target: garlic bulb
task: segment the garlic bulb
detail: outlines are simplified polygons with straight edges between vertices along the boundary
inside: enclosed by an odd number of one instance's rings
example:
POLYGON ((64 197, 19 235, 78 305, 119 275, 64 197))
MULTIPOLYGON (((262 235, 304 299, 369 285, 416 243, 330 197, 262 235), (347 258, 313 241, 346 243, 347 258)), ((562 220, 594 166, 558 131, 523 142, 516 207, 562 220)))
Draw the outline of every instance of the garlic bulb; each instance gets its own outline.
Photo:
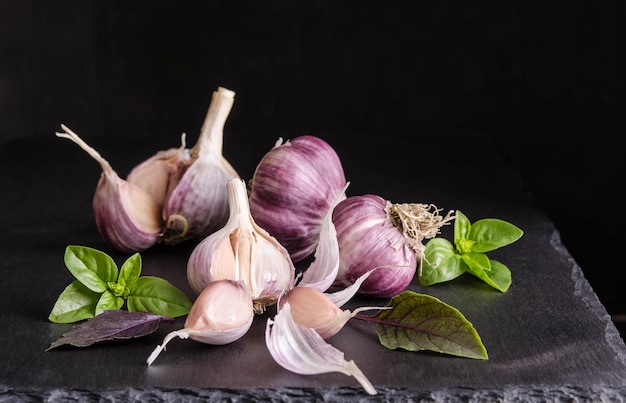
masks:
POLYGON ((278 240, 289 252, 294 262, 299 262, 314 252, 319 236, 321 224, 328 211, 337 198, 344 199, 346 182, 344 171, 338 156, 333 148, 323 140, 314 136, 305 135, 283 143, 281 138, 277 143, 261 160, 256 168, 251 182, 250 209, 256 222, 278 240))
POLYGON ((219 345, 227 344, 236 341, 245 335, 251 326, 254 316, 252 301, 246 288, 242 283, 229 280, 220 280, 210 284, 202 291, 194 302, 184 324, 184 328, 170 333, 165 337, 162 344, 157 346, 147 360, 149 366, 165 348, 166 344, 175 337, 183 339, 189 338, 206 344, 219 345))
POLYGON ((228 205, 225 186, 228 181, 239 177, 238 173, 222 155, 224 126, 234 102, 234 92, 220 86, 213 94, 197 143, 190 149, 186 149, 184 135, 181 148, 161 151, 137 166, 129 173, 128 180, 152 193, 163 206, 162 214, 165 228, 165 232, 161 240, 167 244, 174 244, 193 238, 200 239, 222 227, 228 218, 228 205))
POLYGON ((335 285, 348 285, 354 283, 364 272, 375 269, 359 288, 359 294, 376 297, 391 297, 405 290, 413 279, 417 268, 417 261, 421 260, 424 246, 421 240, 434 237, 439 231, 440 227, 452 219, 450 213, 444 217, 438 215, 439 211, 432 205, 414 203, 410 204, 393 204, 379 196, 368 194, 360 196, 352 196, 340 202, 333 210, 333 221, 336 228, 339 247, 340 263, 335 285))
POLYGON ((215 281, 223 279, 229 279, 244 282, 254 302, 255 312, 262 313, 266 306, 275 303, 283 292, 293 287, 295 279, 295 268, 286 249, 266 231, 256 224, 250 213, 245 182, 240 179, 232 179, 226 184, 230 213, 229 218, 224 227, 205 238, 194 248, 188 260, 187 275, 190 286, 197 292, 201 292, 206 286, 215 281))
POLYGON ((55 133, 58 137, 70 139, 78 145, 100 164, 102 173, 97 185, 93 200, 93 210, 98 231, 104 240, 117 250, 124 253, 136 252, 145 250, 157 243, 162 233, 161 224, 160 207, 157 201, 147 192, 141 188, 120 178, 108 162, 98 152, 88 145, 75 133, 62 124, 63 133, 55 133))

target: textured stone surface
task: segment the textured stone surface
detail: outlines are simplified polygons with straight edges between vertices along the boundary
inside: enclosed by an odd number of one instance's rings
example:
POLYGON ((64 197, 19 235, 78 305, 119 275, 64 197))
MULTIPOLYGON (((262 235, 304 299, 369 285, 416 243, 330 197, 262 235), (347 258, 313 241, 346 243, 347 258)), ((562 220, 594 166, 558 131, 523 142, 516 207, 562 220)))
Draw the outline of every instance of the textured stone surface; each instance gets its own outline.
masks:
MULTIPOLYGON (((626 383, 626 346, 578 266, 560 242, 558 230, 542 213, 530 207, 529 197, 514 172, 507 171, 488 141, 471 146, 459 138, 435 140, 431 137, 407 136, 405 149, 396 149, 384 144, 372 144, 360 154, 351 151, 351 144, 337 138, 329 140, 341 156, 350 182, 349 194, 376 193, 395 202, 433 202, 441 208, 462 210, 472 221, 488 217, 502 218, 521 227, 526 233, 517 243, 494 252, 492 257, 506 264, 512 270, 513 283, 508 293, 501 294, 467 276, 446 284, 425 288, 413 283, 412 290, 435 296, 458 309, 474 324, 490 356, 486 362, 424 352, 416 353, 384 349, 368 323, 355 320, 329 341, 356 362, 380 393, 370 398, 353 378, 337 373, 306 377, 289 372, 276 365, 265 348, 263 334, 268 313, 257 318, 249 333, 233 345, 209 346, 189 340, 173 340, 150 368, 144 361, 167 332, 182 327, 182 318, 141 339, 118 343, 104 343, 85 348, 62 348, 43 352, 53 342, 72 326, 51 323, 46 319, 58 295, 73 279, 63 264, 63 251, 68 244, 80 244, 108 251, 120 265, 127 256, 113 252, 97 235, 90 202, 100 173, 98 165, 71 143, 51 137, 12 141, 0 145, 0 179, 4 189, 1 195, 0 281, 0 400, 47 401, 84 400, 131 401, 246 401, 252 398, 285 401, 312 401, 391 400, 438 401, 496 400, 511 401, 544 400, 574 400, 613 401, 623 399, 626 383), (448 143, 458 147, 418 159, 412 158, 411 149, 443 150, 448 143), (393 156, 393 160, 372 159, 367 152, 393 156)), ((143 274, 162 276, 193 296, 186 282, 185 266, 192 244, 156 248, 143 253, 143 274)), ((100 139, 93 142, 123 177, 138 160, 133 150, 142 149, 145 156, 158 149, 133 141, 109 139, 105 145, 100 139)), ((230 158, 234 166, 243 166, 242 175, 248 180, 252 164, 243 148, 230 158)), ((373 300, 357 299, 350 306, 369 305, 373 300)), ((449 238, 449 227, 441 234, 449 238)))

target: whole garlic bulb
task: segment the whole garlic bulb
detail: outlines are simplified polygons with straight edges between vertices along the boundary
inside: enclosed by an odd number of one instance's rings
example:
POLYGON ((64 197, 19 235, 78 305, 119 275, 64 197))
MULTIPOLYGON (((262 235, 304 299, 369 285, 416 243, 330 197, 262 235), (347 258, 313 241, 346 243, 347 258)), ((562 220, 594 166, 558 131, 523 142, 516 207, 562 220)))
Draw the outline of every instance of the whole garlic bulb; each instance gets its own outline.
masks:
POLYGON ((230 213, 229 218, 224 227, 203 239, 193 250, 188 260, 187 275, 190 286, 197 292, 201 292, 205 287, 215 281, 226 279, 240 281, 247 287, 253 301, 256 313, 262 313, 267 305, 274 304, 283 292, 293 287, 295 280, 295 268, 286 249, 266 231, 256 224, 250 213, 245 182, 240 179, 232 179, 226 184, 230 213))
POLYGON ((192 238, 200 239, 222 227, 228 218, 229 211, 225 185, 230 180, 240 176, 222 154, 223 144, 223 130, 234 101, 234 92, 220 86, 213 94, 197 143, 190 149, 185 148, 184 136, 181 148, 161 151, 137 166, 127 175, 127 180, 153 193, 162 206, 162 213, 165 230, 161 242, 168 244, 175 244, 192 238))
POLYGON ((299 262, 313 253, 318 241, 322 221, 336 200, 345 198, 346 180, 342 164, 335 150, 326 141, 314 136, 307 135, 298 137, 284 143, 279 139, 275 146, 265 154, 255 169, 251 183, 250 202, 250 210, 256 222, 278 240, 289 252, 294 262, 299 262))
POLYGON ((369 277, 364 281, 359 289, 358 294, 376 297, 391 297, 405 290, 413 279, 417 269, 417 262, 421 260, 424 246, 421 240, 434 237, 439 231, 440 227, 451 220, 450 212, 445 218, 439 215, 439 211, 432 205, 414 203, 408 204, 393 204, 377 195, 367 194, 359 196, 351 196, 340 202, 333 211, 333 221, 336 228, 339 247, 340 264, 335 284, 344 286, 352 284, 367 271, 373 270, 369 277))
POLYGON ((228 280, 220 280, 210 284, 202 291, 194 302, 184 324, 184 328, 170 333, 165 337, 163 343, 155 348, 147 361, 150 366, 169 341, 175 337, 183 339, 189 338, 206 344, 221 345, 233 342, 241 338, 250 329, 254 316, 252 301, 246 287, 240 282, 228 280))
POLYGON ((128 253, 146 250, 157 243, 162 233, 161 224, 160 207, 157 201, 147 192, 142 188, 120 178, 108 162, 94 149, 87 144, 75 133, 66 126, 61 124, 64 133, 55 133, 58 137, 70 139, 78 145, 100 164, 102 172, 95 191, 93 201, 94 216, 99 233, 104 240, 118 251, 128 253))

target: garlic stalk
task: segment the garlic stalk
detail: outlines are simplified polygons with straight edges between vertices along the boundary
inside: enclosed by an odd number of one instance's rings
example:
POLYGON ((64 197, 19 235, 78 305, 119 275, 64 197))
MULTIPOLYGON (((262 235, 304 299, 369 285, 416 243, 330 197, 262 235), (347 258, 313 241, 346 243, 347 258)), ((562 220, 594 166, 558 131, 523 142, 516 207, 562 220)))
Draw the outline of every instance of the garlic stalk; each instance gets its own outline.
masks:
POLYGON ((157 243, 162 233, 161 224, 160 208, 159 204, 150 194, 140 187, 121 179, 108 162, 94 149, 87 144, 75 133, 66 126, 61 124, 64 133, 55 133, 59 137, 69 139, 78 145, 100 164, 102 172, 95 191, 93 201, 93 210, 98 231, 104 240, 118 251, 125 253, 137 252, 145 250, 157 243))
POLYGON ((353 360, 346 361, 342 352, 326 342, 316 331, 296 323, 292 317, 290 305, 286 303, 273 319, 268 319, 266 326, 265 336, 266 344, 271 355, 280 366, 295 373, 307 375, 335 372, 339 372, 355 378, 370 395, 378 394, 371 383, 358 367, 353 360))
POLYGON ((266 306, 275 303, 283 292, 292 288, 295 280, 295 268, 286 249, 266 231, 256 224, 250 213, 245 182, 240 179, 232 179, 226 185, 230 215, 224 227, 203 239, 193 250, 188 260, 187 275, 190 286, 197 292, 201 292, 206 286, 215 281, 223 279, 229 279, 244 282, 254 302, 255 313, 262 313, 266 306))
POLYGON ((164 339, 162 343, 155 348, 147 360, 148 365, 151 365, 158 356, 165 348, 168 342, 177 337, 184 339, 189 338, 206 344, 221 345, 233 342, 245 335, 251 326, 254 316, 252 301, 246 288, 242 283, 229 280, 220 280, 209 284, 200 294, 194 303, 185 321, 184 328, 169 333, 164 339))
POLYGON ((234 103, 234 92, 220 86, 213 94, 199 137, 195 145, 190 149, 185 148, 185 138, 183 134, 181 148, 161 151, 132 169, 128 176, 128 181, 134 183, 152 193, 162 206, 162 214, 165 230, 161 242, 168 244, 175 244, 192 238, 201 239, 224 225, 228 217, 228 208, 225 184, 231 179, 240 177, 237 172, 222 154, 225 123, 234 103))
POLYGON ((164 208, 164 213, 166 232, 163 239, 165 243, 173 244, 191 238, 202 238, 222 227, 228 219, 229 210, 225 188, 228 181, 239 177, 238 173, 222 155, 224 125, 234 102, 234 92, 224 88, 220 87, 213 95, 198 141, 190 151, 191 163, 176 186, 169 195, 164 208))

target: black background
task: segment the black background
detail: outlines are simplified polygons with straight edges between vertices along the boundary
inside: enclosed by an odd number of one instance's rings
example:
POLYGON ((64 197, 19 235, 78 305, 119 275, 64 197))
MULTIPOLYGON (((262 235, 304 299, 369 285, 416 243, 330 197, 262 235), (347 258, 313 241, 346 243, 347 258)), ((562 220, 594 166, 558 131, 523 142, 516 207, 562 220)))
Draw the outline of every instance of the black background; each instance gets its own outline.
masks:
MULTIPOLYGON (((624 158, 620 137, 625 132, 625 39, 626 4, 622 1, 544 1, 540 2, 462 1, 427 2, 407 1, 280 1, 272 2, 206 1, 48 1, 0 0, 0 139, 31 138, 35 148, 39 137, 52 136, 62 122, 96 145, 130 136, 146 139, 146 148, 138 151, 137 163, 157 150, 158 138, 175 147, 182 131, 194 138, 202 122, 213 91, 220 85, 236 91, 235 105, 227 122, 226 155, 237 147, 255 149, 250 155, 260 157, 278 137, 292 138, 302 134, 316 134, 332 144, 353 144, 352 153, 371 152, 372 158, 393 172, 393 155, 377 155, 376 143, 397 141, 400 148, 406 136, 456 135, 494 140, 511 168, 519 171, 536 203, 555 223, 563 242, 582 269, 608 311, 613 315, 626 314, 626 301, 620 296, 625 283, 623 247, 626 242, 624 203, 624 158)), ((420 153, 436 151, 415 149, 416 182, 432 168, 418 165, 420 153)), ((457 181, 471 181, 471 172, 451 173, 449 187, 457 181)))

